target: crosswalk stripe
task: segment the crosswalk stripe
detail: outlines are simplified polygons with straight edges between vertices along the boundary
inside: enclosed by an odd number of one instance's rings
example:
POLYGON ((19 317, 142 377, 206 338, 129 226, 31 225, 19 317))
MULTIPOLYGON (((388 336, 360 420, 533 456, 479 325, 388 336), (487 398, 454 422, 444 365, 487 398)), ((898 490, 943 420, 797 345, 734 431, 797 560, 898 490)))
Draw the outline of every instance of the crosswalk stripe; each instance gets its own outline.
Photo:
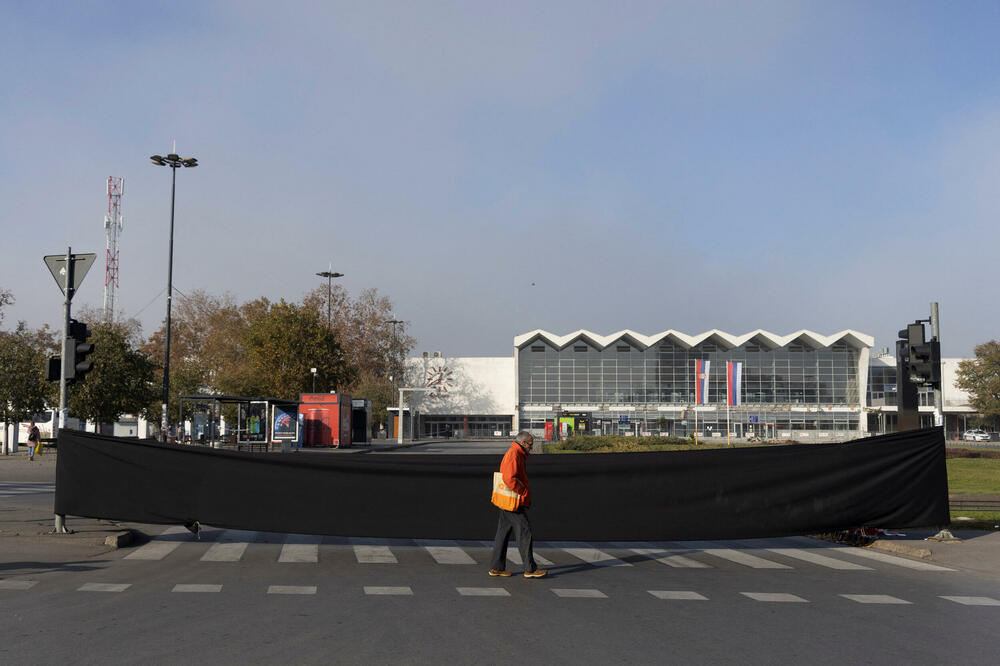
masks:
POLYGON ((238 561, 243 557, 246 550, 256 533, 237 530, 226 530, 201 558, 201 561, 227 562, 238 561))
POLYGON ((298 586, 272 585, 267 588, 267 594, 286 595, 312 595, 317 593, 317 586, 298 586))
POLYGON ((943 599, 965 605, 986 606, 1000 606, 1000 601, 987 597, 963 596, 940 596, 943 599))
POLYGON ((842 553, 876 560, 882 562, 916 570, 931 571, 956 571, 946 567, 935 565, 920 561, 910 560, 867 549, 854 547, 834 547, 833 550, 842 553))
POLYGON ((38 581, 32 580, 0 580, 0 590, 27 590, 36 585, 38 581))
POLYGON ((421 540, 417 542, 440 564, 457 565, 463 565, 476 564, 475 560, 454 542, 440 541, 429 542, 421 540), (436 544, 449 543, 456 545, 438 545, 436 544))
POLYGON ((364 586, 365 595, 413 596, 412 589, 407 586, 364 586))
POLYGON ((369 545, 355 544, 353 548, 356 558, 359 563, 389 564, 397 564, 398 560, 388 547, 384 545, 369 545))
POLYGON ((680 555, 673 555, 668 551, 661 549, 633 548, 631 551, 643 556, 652 558, 661 563, 676 568, 712 568, 711 565, 680 555))
POLYGON ((477 587, 457 587, 456 590, 463 596, 510 596, 510 594, 505 588, 477 587))
POLYGON ((222 584, 177 584, 173 587, 172 592, 185 593, 215 593, 220 592, 222 588, 222 584))
POLYGON ((745 566, 758 569, 792 569, 789 566, 753 555, 739 550, 724 548, 715 548, 707 547, 701 549, 704 553, 745 566))
POLYGON ((603 567, 610 566, 632 566, 632 564, 612 556, 602 551, 592 547, 588 547, 584 544, 578 544, 570 542, 557 542, 551 544, 559 548, 573 556, 593 566, 603 567))
POLYGON ((556 588, 551 590, 557 596, 561 598, 607 598, 607 595, 600 591, 595 589, 562 589, 556 588))
POLYGON ((908 605, 913 603, 911 602, 887 595, 862 595, 842 594, 841 596, 850 600, 865 604, 901 604, 908 605))
POLYGON ((319 545, 322 541, 322 537, 315 535, 287 534, 286 541, 282 548, 279 558, 279 562, 284 563, 314 563, 318 562, 318 555, 319 545))
POLYGON ((832 558, 813 552, 806 550, 790 548, 770 548, 769 551, 792 558, 798 559, 829 568, 840 570, 863 570, 870 571, 873 569, 861 565, 832 558))
POLYGON ((741 594, 757 601, 768 602, 781 602, 808 603, 807 600, 792 594, 782 593, 765 593, 743 592, 741 594))
POLYGON ((154 538, 148 543, 140 547, 123 559, 138 560, 145 560, 149 561, 162 559, 174 551, 183 541, 179 539, 169 539, 177 535, 189 534, 188 530, 182 526, 172 526, 165 529, 161 534, 154 538))
POLYGON ((87 583, 78 588, 78 591, 107 592, 121 592, 132 586, 129 584, 101 583, 87 583))
POLYGON ((655 597, 666 600, 709 600, 705 596, 693 591, 667 591, 649 590, 648 592, 655 597))

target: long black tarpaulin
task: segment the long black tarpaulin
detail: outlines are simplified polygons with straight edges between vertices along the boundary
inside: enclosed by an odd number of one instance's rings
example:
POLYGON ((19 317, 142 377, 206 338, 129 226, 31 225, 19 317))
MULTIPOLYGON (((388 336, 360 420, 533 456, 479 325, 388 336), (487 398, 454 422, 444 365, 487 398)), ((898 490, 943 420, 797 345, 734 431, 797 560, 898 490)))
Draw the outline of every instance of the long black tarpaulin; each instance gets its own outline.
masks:
MULTIPOLYGON (((811 534, 863 526, 894 528, 948 525, 949 513, 943 432, 939 427, 833 444, 614 454, 533 455, 527 463, 533 503, 530 514, 536 538, 544 540, 623 541, 729 539, 811 534)), ((346 536, 489 540, 495 531, 497 510, 489 503, 492 473, 499 468, 500 455, 296 452, 290 453, 245 453, 108 437, 65 430, 59 432, 55 513, 142 523, 185 524, 194 522, 229 529, 346 536)))

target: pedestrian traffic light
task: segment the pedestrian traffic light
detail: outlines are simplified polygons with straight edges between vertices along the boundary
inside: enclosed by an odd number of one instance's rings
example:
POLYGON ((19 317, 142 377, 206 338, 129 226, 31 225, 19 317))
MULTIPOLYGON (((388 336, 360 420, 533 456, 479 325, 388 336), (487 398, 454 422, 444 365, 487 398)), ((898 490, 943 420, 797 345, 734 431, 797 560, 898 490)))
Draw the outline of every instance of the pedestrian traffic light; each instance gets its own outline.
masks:
POLYGON ((94 344, 86 342, 90 335, 86 323, 70 319, 69 336, 67 340, 67 354, 66 363, 63 369, 63 376, 68 380, 84 380, 85 376, 93 367, 93 363, 86 358, 94 351, 94 344))

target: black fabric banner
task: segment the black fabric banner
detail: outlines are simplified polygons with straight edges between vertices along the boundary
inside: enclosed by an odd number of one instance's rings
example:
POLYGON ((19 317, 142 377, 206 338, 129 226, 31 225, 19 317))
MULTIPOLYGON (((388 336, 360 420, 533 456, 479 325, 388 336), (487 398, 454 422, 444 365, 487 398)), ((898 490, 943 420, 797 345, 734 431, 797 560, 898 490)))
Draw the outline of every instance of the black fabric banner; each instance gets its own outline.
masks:
MULTIPOLYGON (((944 437, 940 427, 834 444, 615 454, 535 455, 527 460, 533 506, 529 513, 537 540, 607 541, 712 540, 811 534, 863 526, 893 528, 948 525, 949 513, 944 437)), ((499 455, 450 455, 382 453, 243 453, 108 437, 65 430, 59 432, 55 513, 145 523, 184 524, 196 521, 219 528, 347 536, 491 540, 496 527, 497 511, 490 503, 492 473, 499 468, 499 455)))

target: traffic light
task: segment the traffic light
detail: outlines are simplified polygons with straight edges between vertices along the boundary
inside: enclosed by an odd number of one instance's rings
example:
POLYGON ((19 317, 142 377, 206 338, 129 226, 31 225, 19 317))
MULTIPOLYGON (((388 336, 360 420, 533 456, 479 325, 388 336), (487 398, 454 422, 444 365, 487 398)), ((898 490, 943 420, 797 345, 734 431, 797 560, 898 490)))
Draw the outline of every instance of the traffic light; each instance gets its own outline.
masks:
POLYGON ((93 368, 93 363, 86 358, 94 351, 94 344, 86 342, 90 334, 85 323, 70 319, 69 336, 67 340, 67 357, 63 372, 65 379, 82 381, 87 373, 93 368))
POLYGON ((47 366, 47 381, 59 381, 61 377, 61 357, 58 356, 48 357, 47 366))
MULTIPOLYGON (((940 383, 940 344, 938 340, 925 341, 923 323, 915 323, 908 325, 906 332, 906 368, 909 381, 919 384, 929 384, 936 385, 940 383)), ((900 331, 901 336, 905 331, 900 331)))

